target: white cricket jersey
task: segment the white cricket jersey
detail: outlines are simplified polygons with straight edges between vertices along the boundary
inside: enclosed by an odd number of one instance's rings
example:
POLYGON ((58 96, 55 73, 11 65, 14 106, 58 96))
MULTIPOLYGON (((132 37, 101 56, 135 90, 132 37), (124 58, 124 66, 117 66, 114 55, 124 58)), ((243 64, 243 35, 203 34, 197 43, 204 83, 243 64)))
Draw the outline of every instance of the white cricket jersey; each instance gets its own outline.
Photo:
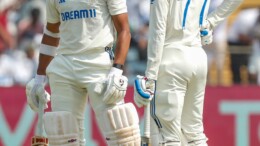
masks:
POLYGON ((150 15, 149 31, 148 52, 148 60, 146 72, 146 76, 152 79, 156 80, 163 50, 164 47, 171 46, 201 46, 200 27, 203 23, 206 18, 210 23, 213 28, 216 26, 226 18, 241 4, 243 0, 225 0, 212 12, 207 16, 209 7, 210 0, 151 0, 150 15))
POLYGON ((116 15, 128 12, 127 11, 126 2, 125 0, 47 0, 47 22, 52 23, 56 23, 60 22, 60 42, 59 46, 57 50, 57 54, 78 54, 88 50, 91 50, 97 48, 103 48, 107 46, 112 46, 112 45, 116 39, 116 31, 112 20, 111 15, 116 15))

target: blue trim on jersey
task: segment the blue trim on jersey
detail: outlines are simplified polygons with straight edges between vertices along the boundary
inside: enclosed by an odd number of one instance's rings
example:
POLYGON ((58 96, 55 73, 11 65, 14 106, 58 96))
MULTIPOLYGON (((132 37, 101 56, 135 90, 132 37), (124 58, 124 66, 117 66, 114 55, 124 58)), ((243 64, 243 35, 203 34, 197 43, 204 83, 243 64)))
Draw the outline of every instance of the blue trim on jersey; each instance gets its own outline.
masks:
POLYGON ((200 16, 199 25, 201 26, 203 23, 204 18, 204 14, 207 2, 207 0, 204 0, 203 6, 201 12, 200 11, 200 16))
POLYGON ((94 17, 96 17, 96 9, 93 9, 94 17))
POLYGON ((187 1, 184 12, 183 20, 182 24, 182 28, 185 28, 186 23, 186 19, 188 11, 188 10, 191 0, 187 0, 187 1))
POLYGON ((155 101, 156 95, 155 97, 156 93, 156 80, 155 82, 155 86, 154 97, 151 102, 151 115, 155 122, 158 127, 158 128, 162 128, 162 126, 158 118, 155 113, 156 108, 155 105, 155 101))

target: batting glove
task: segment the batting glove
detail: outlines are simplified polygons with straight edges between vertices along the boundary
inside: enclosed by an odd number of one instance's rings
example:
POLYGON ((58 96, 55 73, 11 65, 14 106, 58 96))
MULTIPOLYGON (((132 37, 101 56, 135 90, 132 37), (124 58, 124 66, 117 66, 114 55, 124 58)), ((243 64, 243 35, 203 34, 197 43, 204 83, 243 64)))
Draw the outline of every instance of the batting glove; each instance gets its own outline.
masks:
POLYGON ((201 25, 200 34, 201 38, 201 42, 203 46, 206 45, 208 45, 212 43, 213 39, 213 31, 211 27, 210 28, 210 24, 208 20, 205 20, 202 26, 201 25))
POLYGON ((143 76, 137 75, 137 79, 135 79, 134 88, 134 101, 138 107, 146 106, 146 105, 150 103, 150 102, 153 98, 155 93, 155 87, 156 81, 143 76))
POLYGON ((44 89, 45 85, 46 76, 42 75, 36 75, 35 78, 30 81, 26 86, 27 103, 28 103, 30 107, 33 111, 38 112, 39 110, 39 103, 44 104, 45 108, 45 109, 49 107, 48 106, 47 104, 50 100, 50 96, 48 92, 44 89))
POLYGON ((122 100, 125 96, 128 84, 128 78, 122 75, 123 71, 123 70, 113 67, 112 67, 110 72, 106 81, 106 89, 104 95, 103 101, 108 104, 114 104, 122 100))

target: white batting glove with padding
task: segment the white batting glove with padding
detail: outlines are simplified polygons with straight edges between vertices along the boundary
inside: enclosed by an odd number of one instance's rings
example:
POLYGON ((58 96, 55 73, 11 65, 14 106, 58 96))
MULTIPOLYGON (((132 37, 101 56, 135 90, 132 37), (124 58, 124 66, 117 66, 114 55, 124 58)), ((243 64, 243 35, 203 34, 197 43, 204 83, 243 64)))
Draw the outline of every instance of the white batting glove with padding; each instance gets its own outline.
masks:
POLYGON ((135 79, 134 88, 134 101, 138 107, 146 106, 146 105, 150 103, 150 102, 153 98, 155 93, 155 87, 156 81, 143 76, 137 75, 137 79, 135 79))
POLYGON ((48 106, 47 104, 50 100, 50 96, 48 92, 44 89, 45 85, 46 77, 45 75, 36 75, 28 84, 27 82, 26 88, 27 102, 32 110, 36 112, 38 112, 39 108, 39 102, 40 102, 45 105, 45 109, 49 107, 48 106))
POLYGON ((106 89, 104 95, 103 101, 108 104, 114 104, 122 100, 125 96, 128 84, 128 78, 122 75, 123 71, 123 70, 113 67, 112 67, 110 72, 106 81, 106 89))
POLYGON ((212 29, 208 20, 205 20, 200 29, 201 42, 203 46, 206 45, 208 45, 212 43, 213 41, 213 29, 212 29))

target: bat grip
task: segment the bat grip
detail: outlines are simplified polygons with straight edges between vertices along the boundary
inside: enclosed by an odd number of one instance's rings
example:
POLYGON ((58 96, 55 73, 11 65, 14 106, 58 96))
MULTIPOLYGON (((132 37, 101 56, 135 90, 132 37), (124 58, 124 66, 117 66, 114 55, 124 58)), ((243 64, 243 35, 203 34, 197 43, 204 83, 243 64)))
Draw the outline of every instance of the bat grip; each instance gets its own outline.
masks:
POLYGON ((144 113, 144 137, 150 138, 150 104, 148 104, 145 106, 144 113))
POLYGON ((37 135, 39 136, 43 136, 43 119, 44 109, 44 105, 39 99, 39 105, 38 118, 37 129, 38 127, 37 131, 37 135))

